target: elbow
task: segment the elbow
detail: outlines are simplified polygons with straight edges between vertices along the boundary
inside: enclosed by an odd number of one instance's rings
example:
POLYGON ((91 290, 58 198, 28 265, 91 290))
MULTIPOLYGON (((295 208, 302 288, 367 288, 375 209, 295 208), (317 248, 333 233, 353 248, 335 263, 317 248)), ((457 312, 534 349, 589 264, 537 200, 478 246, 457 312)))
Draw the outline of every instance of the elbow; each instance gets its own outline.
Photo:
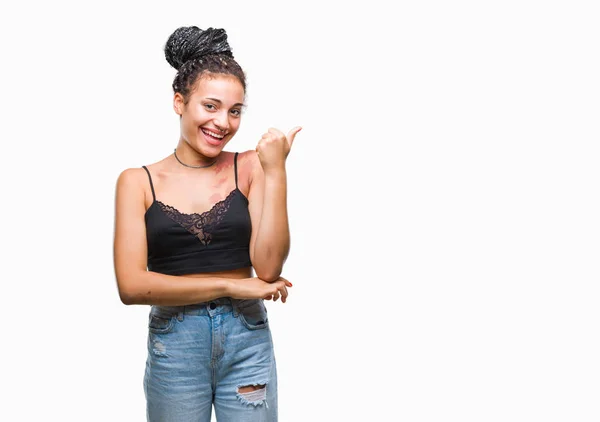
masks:
POLYGON ((135 301, 133 297, 129 295, 121 294, 120 293, 120 298, 121 302, 125 305, 134 305, 135 303, 135 301))
POLYGON ((120 292, 120 299, 123 304, 128 305, 147 305, 152 304, 151 291, 146 292, 146 294, 139 291, 134 292, 120 292))
POLYGON ((132 305, 136 304, 136 296, 133 292, 123 289, 119 289, 119 295, 121 302, 125 305, 132 305))
POLYGON ((257 273, 257 277, 263 280, 264 281, 271 283, 276 281, 279 279, 280 275, 280 273, 273 273, 272 275, 267 273, 263 274, 257 273))
POLYGON ((267 282, 274 282, 278 280, 280 276, 282 271, 282 267, 277 267, 279 268, 255 268, 256 276, 261 279, 267 282))
POLYGON ((137 289, 135 284, 129 281, 125 281, 117 278, 117 285, 118 289, 119 297, 121 301, 124 305, 134 305, 140 303, 140 296, 139 289, 137 289))
POLYGON ((270 282, 276 281, 280 278, 287 255, 287 250, 275 253, 268 250, 259 256, 256 256, 256 259, 252 261, 255 273, 257 277, 265 281, 270 282))

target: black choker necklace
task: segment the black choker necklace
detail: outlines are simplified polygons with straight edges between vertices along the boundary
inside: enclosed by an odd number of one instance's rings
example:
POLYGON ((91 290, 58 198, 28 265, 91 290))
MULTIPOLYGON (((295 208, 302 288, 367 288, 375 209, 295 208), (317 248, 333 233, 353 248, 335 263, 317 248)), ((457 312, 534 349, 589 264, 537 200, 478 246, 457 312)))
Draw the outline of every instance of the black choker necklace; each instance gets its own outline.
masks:
POLYGON ((174 155, 178 162, 184 166, 186 167, 198 169, 201 168, 206 168, 211 166, 215 164, 217 160, 216 160, 211 163, 207 165, 203 165, 197 166, 189 165, 182 162, 178 157, 176 153, 176 149, 174 149, 174 155))

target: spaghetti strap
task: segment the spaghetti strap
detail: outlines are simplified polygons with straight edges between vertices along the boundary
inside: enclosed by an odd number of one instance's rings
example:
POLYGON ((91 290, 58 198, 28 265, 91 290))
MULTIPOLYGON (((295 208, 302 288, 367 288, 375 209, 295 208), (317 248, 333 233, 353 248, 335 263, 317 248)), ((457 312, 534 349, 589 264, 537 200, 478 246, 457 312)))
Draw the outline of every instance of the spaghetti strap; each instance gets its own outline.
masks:
POLYGON ((237 160, 238 152, 236 152, 234 156, 234 167, 235 179, 236 189, 238 188, 238 184, 237 167, 237 160))
POLYGON ((142 166, 142 168, 144 168, 148 175, 149 180, 152 193, 153 197, 154 202, 156 199, 155 193, 151 176, 149 171, 146 166, 142 166))

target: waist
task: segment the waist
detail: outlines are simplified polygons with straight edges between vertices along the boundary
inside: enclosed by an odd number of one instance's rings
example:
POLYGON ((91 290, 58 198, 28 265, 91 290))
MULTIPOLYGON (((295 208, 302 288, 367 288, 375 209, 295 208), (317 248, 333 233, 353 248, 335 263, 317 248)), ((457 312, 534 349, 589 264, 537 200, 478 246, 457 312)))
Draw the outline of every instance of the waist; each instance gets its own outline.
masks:
POLYGON ((166 306, 152 305, 150 313, 153 315, 165 318, 169 318, 174 316, 180 319, 184 315, 213 315, 233 312, 236 314, 242 309, 249 307, 265 299, 235 299, 228 297, 223 297, 209 301, 193 304, 174 306, 166 306))

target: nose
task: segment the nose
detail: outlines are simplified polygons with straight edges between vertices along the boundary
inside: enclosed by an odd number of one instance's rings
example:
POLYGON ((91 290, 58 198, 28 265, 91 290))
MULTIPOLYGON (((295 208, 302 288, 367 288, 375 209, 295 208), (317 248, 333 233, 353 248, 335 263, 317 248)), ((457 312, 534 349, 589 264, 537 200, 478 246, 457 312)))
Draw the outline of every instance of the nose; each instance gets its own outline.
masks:
POLYGON ((218 129, 224 132, 228 130, 229 128, 229 117, 227 112, 224 112, 214 117, 213 122, 218 129))

